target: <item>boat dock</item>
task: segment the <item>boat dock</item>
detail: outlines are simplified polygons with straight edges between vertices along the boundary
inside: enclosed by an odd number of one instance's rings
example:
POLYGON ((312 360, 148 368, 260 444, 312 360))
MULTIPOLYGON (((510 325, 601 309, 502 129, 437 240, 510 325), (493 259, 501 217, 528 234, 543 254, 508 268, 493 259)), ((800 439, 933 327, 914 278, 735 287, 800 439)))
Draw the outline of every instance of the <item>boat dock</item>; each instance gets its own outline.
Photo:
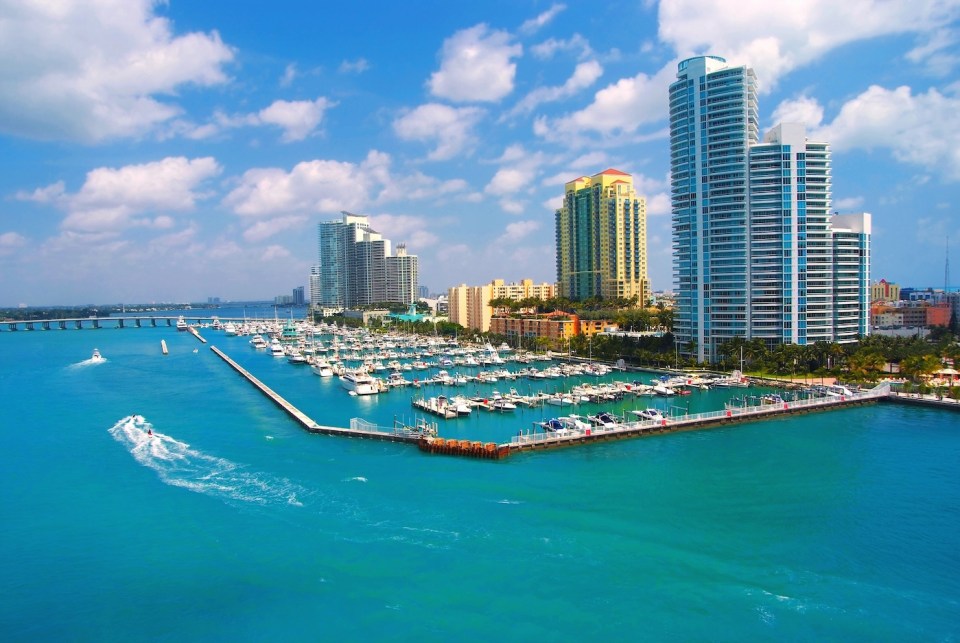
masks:
POLYGON ((621 423, 611 427, 593 427, 581 431, 569 430, 555 431, 533 431, 514 436, 509 443, 501 445, 513 452, 518 452, 571 446, 596 442, 638 437, 669 432, 703 429, 792 415, 874 403, 890 397, 890 388, 887 383, 872 389, 852 394, 786 402, 781 404, 744 407, 666 418, 662 420, 645 420, 621 423))
POLYGON ((411 401, 413 407, 431 414, 436 415, 445 419, 453 419, 459 417, 454 405, 451 404, 444 398, 433 397, 429 398, 418 397, 420 398, 412 398, 411 401))
MULTIPOLYGON (((415 427, 397 423, 391 428, 377 426, 359 418, 352 418, 349 428, 320 425, 268 387, 214 346, 210 349, 309 432, 414 444, 423 452, 489 459, 501 459, 515 453, 573 446, 682 431, 705 429, 773 418, 875 403, 882 400, 924 403, 929 401, 909 398, 891 393, 890 384, 882 384, 872 389, 851 394, 790 401, 774 404, 732 408, 690 415, 675 416, 659 420, 643 420, 579 429, 521 431, 508 442, 500 444, 442 438, 436 435, 436 425, 419 421, 415 427)), ((441 408, 437 399, 412 398, 413 407, 444 417, 456 417, 454 406, 441 408)), ((960 408, 959 403, 930 400, 932 404, 960 408)))
POLYGON ((390 428, 380 427, 358 418, 351 419, 350 428, 337 427, 320 425, 275 392, 217 348, 211 345, 211 350, 260 391, 276 405, 309 432, 323 434, 416 444, 423 434, 414 427, 399 425, 390 428))

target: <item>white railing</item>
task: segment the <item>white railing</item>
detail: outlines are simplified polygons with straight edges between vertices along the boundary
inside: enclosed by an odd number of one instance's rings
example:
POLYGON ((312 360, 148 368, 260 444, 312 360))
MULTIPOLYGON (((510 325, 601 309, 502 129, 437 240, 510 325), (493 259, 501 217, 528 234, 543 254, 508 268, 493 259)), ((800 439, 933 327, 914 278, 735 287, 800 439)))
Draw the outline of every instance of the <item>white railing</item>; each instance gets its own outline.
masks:
POLYGON ((568 429, 557 432, 537 432, 513 436, 509 445, 517 447, 552 444, 576 441, 582 438, 601 435, 640 434, 657 430, 665 430, 687 426, 723 418, 742 418, 758 416, 777 416, 800 408, 843 406, 853 402, 883 397, 889 394, 889 384, 883 384, 872 389, 851 394, 785 402, 704 412, 696 414, 670 417, 663 420, 644 420, 619 424, 614 427, 593 427, 584 430, 568 429))

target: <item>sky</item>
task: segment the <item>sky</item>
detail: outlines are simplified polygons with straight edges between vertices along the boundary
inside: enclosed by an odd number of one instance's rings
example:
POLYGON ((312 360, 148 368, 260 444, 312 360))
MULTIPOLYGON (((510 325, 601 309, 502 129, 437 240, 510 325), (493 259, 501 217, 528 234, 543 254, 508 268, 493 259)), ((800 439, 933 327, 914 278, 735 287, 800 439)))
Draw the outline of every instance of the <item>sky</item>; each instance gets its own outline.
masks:
POLYGON ((833 211, 873 214, 872 277, 914 286, 944 286, 947 251, 955 262, 950 284, 960 284, 960 75, 960 0, 737 0, 649 0, 592 2, 517 0, 332 3, 301 1, 0 0, 0 306, 270 299, 307 283, 310 266, 317 263, 317 224, 350 212, 368 215, 375 230, 419 256, 420 282, 436 294, 460 283, 480 285, 493 279, 555 281, 554 215, 567 181, 613 168, 630 173, 647 202, 649 271, 653 289, 672 288, 667 99, 680 59, 710 53, 755 68, 760 84, 760 121, 763 132, 781 121, 805 121, 811 139, 828 141, 833 150, 833 211))

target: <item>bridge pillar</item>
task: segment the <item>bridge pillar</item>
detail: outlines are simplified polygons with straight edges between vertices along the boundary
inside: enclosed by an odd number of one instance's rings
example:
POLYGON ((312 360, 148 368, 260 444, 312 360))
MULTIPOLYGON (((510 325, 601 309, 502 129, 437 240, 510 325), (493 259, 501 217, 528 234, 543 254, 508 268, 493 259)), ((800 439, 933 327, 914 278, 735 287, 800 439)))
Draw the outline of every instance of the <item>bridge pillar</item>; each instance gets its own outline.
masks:
POLYGON ((157 326, 156 319, 157 318, 150 318, 150 322, 152 327, 156 327, 157 326))
POLYGON ((79 330, 83 328, 81 320, 77 320, 74 322, 77 329, 79 330))
POLYGON ((8 324, 8 329, 11 331, 17 331, 18 327, 16 322, 13 322, 8 324))
POLYGON ((118 328, 124 328, 124 322, 123 318, 118 318, 118 328))
POLYGON ((61 330, 65 330, 66 328, 66 322, 61 320, 60 322, 59 320, 59 327, 61 330))
POLYGON ((92 320, 92 324, 93 328, 98 329, 100 328, 99 322, 99 318, 95 318, 92 320))
POLYGON ((135 326, 136 328, 140 328, 141 326, 141 320, 138 316, 136 319, 135 317, 135 326))
POLYGON ((30 330, 30 331, 34 330, 34 327, 33 322, 26 322, 25 325, 26 330, 30 330))
POLYGON ((41 321, 41 326, 43 330, 50 330, 50 325, 49 321, 41 321))
POLYGON ((167 321, 167 325, 168 327, 173 326, 172 319, 168 318, 165 320, 167 321))

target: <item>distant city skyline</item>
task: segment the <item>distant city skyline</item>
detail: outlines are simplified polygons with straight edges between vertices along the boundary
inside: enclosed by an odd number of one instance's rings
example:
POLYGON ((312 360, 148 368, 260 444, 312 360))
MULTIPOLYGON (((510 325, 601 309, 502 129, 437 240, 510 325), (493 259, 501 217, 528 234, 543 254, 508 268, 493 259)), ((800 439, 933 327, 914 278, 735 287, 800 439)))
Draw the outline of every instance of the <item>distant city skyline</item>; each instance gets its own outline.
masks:
POLYGON ((368 215, 374 228, 419 258, 420 280, 436 293, 460 283, 488 283, 491 279, 555 281, 554 213, 563 203, 564 184, 610 166, 630 174, 647 207, 650 289, 673 290, 670 211, 668 89, 680 60, 709 53, 756 68, 763 109, 760 132, 779 122, 804 122, 811 139, 831 142, 835 211, 873 213, 872 278, 941 288, 948 242, 957 258, 960 129, 950 126, 959 109, 960 2, 948 0, 834 2, 742 3, 735 8, 705 0, 591 3, 494 0, 450 6, 433 0, 410 7, 390 2, 338 7, 335 21, 324 6, 296 0, 277 8, 212 1, 89 0, 47 6, 11 0, 0 7, 0 147, 0 306, 130 302, 271 299, 309 281, 316 254, 316 226, 346 210, 368 215))

